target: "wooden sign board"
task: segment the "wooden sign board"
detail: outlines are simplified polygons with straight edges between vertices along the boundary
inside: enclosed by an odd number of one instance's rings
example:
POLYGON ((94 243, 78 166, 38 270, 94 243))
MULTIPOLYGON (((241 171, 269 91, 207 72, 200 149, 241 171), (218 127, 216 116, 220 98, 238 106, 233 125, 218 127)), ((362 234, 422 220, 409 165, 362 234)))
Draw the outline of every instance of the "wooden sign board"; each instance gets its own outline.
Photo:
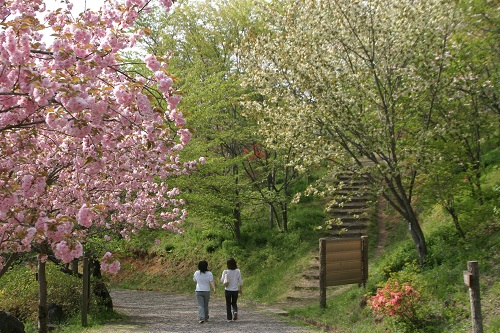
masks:
POLYGON ((368 272, 368 236, 362 236, 364 237, 348 239, 324 238, 320 239, 320 302, 323 309, 326 305, 326 287, 356 283, 365 285, 367 280, 368 272))

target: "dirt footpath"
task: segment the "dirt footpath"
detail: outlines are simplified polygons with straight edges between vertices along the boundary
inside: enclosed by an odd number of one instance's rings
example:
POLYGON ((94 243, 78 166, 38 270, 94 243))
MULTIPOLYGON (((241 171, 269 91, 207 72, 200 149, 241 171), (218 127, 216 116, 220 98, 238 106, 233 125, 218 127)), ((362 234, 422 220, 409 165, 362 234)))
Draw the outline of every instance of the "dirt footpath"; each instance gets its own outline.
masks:
POLYGON ((233 322, 226 322, 225 302, 219 297, 211 297, 209 308, 210 320, 200 325, 197 319, 197 305, 194 294, 190 295, 175 295, 149 291, 113 290, 111 293, 115 310, 128 316, 126 323, 120 324, 115 323, 96 329, 91 329, 86 332, 95 333, 123 333, 127 332, 148 333, 158 332, 167 333, 190 333, 195 332, 234 333, 238 332, 253 333, 316 333, 321 331, 314 328, 303 327, 287 322, 284 318, 264 309, 258 309, 239 300, 238 320, 233 322))

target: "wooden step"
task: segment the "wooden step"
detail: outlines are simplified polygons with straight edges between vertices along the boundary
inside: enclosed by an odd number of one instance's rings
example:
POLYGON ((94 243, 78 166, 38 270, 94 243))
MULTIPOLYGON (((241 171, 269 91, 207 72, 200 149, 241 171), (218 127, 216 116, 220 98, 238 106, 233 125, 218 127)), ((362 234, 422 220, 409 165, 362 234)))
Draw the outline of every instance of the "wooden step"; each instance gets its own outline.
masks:
POLYGON ((328 206, 328 210, 339 209, 364 209, 371 208, 371 205, 368 204, 368 202, 358 201, 350 201, 346 202, 341 202, 329 203, 328 206))
POLYGON ((349 230, 356 229, 364 229, 368 227, 367 223, 359 222, 356 221, 352 222, 344 222, 340 224, 332 224, 328 225, 328 228, 335 229, 351 229, 349 230))
POLYGON ((305 272, 303 273, 302 277, 308 280, 319 280, 319 264, 317 267, 317 270, 305 272))
POLYGON ((319 301, 319 294, 317 295, 291 295, 287 296, 287 301, 294 302, 312 302, 319 301))
POLYGON ((294 286, 294 290, 301 290, 314 291, 319 289, 319 280, 318 278, 318 282, 317 282, 314 284, 312 283, 308 285, 296 285, 294 286))
POLYGON ((343 208, 336 208, 328 209, 329 216, 330 215, 337 216, 356 215, 360 215, 367 214, 372 212, 371 208, 366 207, 366 208, 347 209, 343 208))
POLYGON ((342 225, 342 223, 351 223, 351 222, 356 223, 361 223, 366 224, 372 220, 371 218, 365 215, 359 216, 346 215, 342 215, 343 216, 334 216, 332 217, 341 222, 341 224, 338 225, 342 225))
POLYGON ((349 202, 357 202, 368 203, 372 202, 372 197, 367 195, 363 195, 347 196, 341 195, 339 196, 335 196, 334 200, 338 202, 348 203, 349 202))
POLYGON ((335 184, 337 184, 341 182, 347 185, 350 184, 360 184, 367 185, 370 183, 366 180, 361 178, 352 178, 352 176, 347 174, 342 174, 344 175, 338 175, 337 179, 332 181, 335 184))
POLYGON ((371 199, 369 191, 365 189, 355 189, 357 190, 349 189, 338 189, 340 190, 336 190, 333 196, 333 198, 338 198, 343 197, 348 198, 365 197, 368 199, 371 199))
POLYGON ((367 231, 362 229, 357 229, 355 230, 344 230, 340 232, 339 230, 328 230, 327 233, 330 237, 352 238, 354 238, 359 237, 367 235, 367 231))

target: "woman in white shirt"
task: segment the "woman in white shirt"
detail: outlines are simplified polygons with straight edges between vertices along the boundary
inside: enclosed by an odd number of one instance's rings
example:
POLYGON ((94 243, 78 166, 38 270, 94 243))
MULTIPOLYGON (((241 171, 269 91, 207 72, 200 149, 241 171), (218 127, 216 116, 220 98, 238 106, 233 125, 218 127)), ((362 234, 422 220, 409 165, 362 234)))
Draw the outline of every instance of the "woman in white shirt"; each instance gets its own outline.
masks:
POLYGON ((208 305, 210 297, 210 285, 212 286, 214 294, 216 293, 215 284, 214 285, 213 275, 208 269, 208 262, 204 260, 199 262, 198 266, 198 270, 194 274, 193 279, 196 283, 196 287, 195 292, 198 305, 198 314, 199 324, 203 323, 209 319, 209 310, 208 305))
POLYGON ((229 258, 227 261, 227 268, 229 269, 223 271, 221 281, 223 284, 226 274, 228 279, 228 284, 225 288, 226 309, 227 313, 227 322, 237 320, 238 316, 238 308, 237 304, 238 294, 242 295, 242 287, 243 283, 241 273, 234 258, 229 258))

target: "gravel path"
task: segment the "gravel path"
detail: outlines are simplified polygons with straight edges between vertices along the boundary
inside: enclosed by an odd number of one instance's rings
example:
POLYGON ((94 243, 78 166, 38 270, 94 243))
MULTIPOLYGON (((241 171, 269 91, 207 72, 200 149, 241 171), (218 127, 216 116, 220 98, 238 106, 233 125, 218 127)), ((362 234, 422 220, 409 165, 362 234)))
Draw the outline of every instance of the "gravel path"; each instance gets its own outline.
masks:
POLYGON ((158 332, 167 333, 186 333, 199 332, 232 333, 240 332, 251 333, 306 333, 321 332, 316 329, 294 325, 286 321, 270 311, 258 309, 241 301, 238 302, 239 308, 237 321, 231 322, 226 322, 225 303, 220 297, 211 297, 209 308, 210 312, 210 320, 200 325, 197 319, 197 305, 194 295, 175 295, 149 291, 117 290, 112 290, 111 294, 115 310, 128 316, 127 323, 121 324, 114 323, 97 329, 87 331, 94 333, 123 333, 127 332, 148 333, 158 332))

